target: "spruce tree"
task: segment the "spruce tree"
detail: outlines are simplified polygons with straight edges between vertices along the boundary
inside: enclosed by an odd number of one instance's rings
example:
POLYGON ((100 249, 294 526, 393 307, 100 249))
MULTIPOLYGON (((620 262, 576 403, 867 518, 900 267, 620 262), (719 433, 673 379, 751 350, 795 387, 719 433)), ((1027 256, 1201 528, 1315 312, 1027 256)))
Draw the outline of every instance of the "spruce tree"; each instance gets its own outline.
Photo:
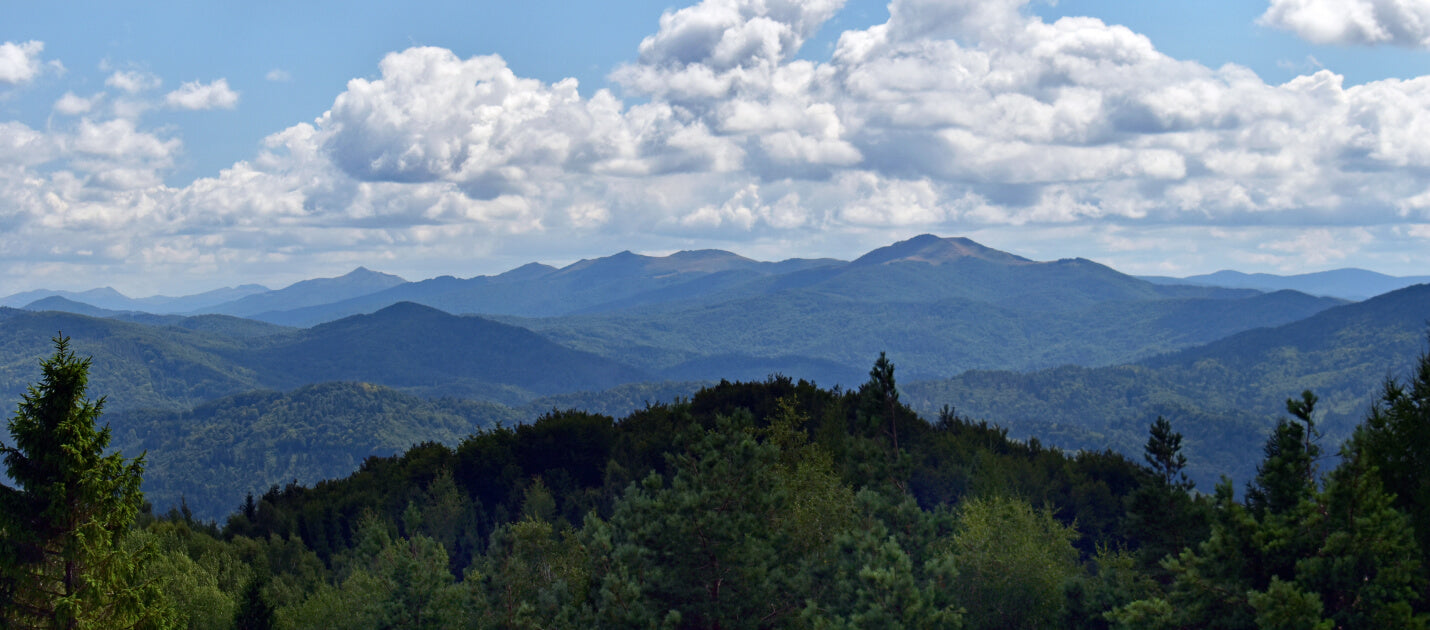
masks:
POLYGON ((95 428, 105 400, 86 399, 90 359, 77 359, 65 337, 54 338, 55 354, 42 362, 42 380, 28 389, 8 425, 15 446, 0 444, 6 468, 16 487, 0 487, 0 626, 11 628, 114 628, 169 627, 173 615, 159 601, 158 586, 141 580, 140 562, 153 550, 130 553, 120 544, 140 509, 143 456, 127 461, 118 453, 104 455, 110 441, 110 428, 95 428))

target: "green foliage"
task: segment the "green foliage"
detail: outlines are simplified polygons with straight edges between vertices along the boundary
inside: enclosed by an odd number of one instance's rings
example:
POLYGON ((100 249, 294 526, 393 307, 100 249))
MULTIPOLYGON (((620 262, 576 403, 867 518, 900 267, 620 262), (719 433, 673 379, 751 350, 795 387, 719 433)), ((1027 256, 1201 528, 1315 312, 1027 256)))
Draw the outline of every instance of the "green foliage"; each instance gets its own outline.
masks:
POLYGON ((104 403, 86 398, 90 360, 78 358, 70 349, 68 337, 54 338, 55 354, 41 363, 42 377, 24 396, 8 426, 16 446, 0 445, 8 475, 19 488, 0 486, 0 621, 12 628, 53 628, 172 627, 174 614, 160 599, 159 585, 144 579, 144 566, 154 556, 151 546, 127 547, 123 538, 140 509, 143 456, 127 462, 120 453, 104 454, 110 440, 109 428, 95 428, 104 403))
POLYGON ((1421 563, 1430 566, 1430 477, 1425 474, 1430 468, 1430 353, 1422 352, 1406 383, 1389 378, 1383 384, 1380 398, 1372 408, 1369 415, 1348 443, 1349 450, 1363 459, 1365 465, 1372 467, 1387 492, 1394 496, 1394 506, 1410 516, 1421 553, 1421 563))
POLYGON ((1038 510, 1021 500, 999 497, 969 499, 959 506, 957 526, 950 541, 950 557, 960 576, 951 586, 958 601, 966 611, 964 619, 969 628, 1029 629, 1051 627, 1063 616, 1063 584, 1078 573, 1078 554, 1072 543, 1078 536, 1075 530, 1058 522, 1047 510, 1038 510))
POLYGON ((1331 445, 1348 438, 1374 401, 1387 373, 1401 374, 1415 363, 1415 350, 1424 337, 1426 312, 1430 312, 1430 287, 1422 284, 1362 302, 1334 308, 1280 327, 1248 331, 1204 345, 1126 365, 1103 367, 1064 366, 1030 373, 975 371, 938 381, 903 383, 904 400, 927 417, 935 417, 941 406, 955 402, 966 416, 995 420, 1016 438, 1034 437, 1062 448, 1140 453, 1146 438, 1146 421, 1159 415, 1174 420, 1185 436, 1184 446, 1193 454, 1186 473, 1203 488, 1211 488, 1223 473, 1243 481, 1254 476, 1260 446, 1271 429, 1264 420, 1284 410, 1280 402, 1288 393, 1311 389, 1321 395, 1317 409, 1317 428, 1331 445))
POLYGON ((392 456, 418 443, 433 441, 454 444, 474 432, 501 423, 512 423, 520 416, 512 410, 498 405, 449 400, 426 400, 384 387, 362 383, 329 383, 303 387, 287 393, 257 391, 219 399, 184 412, 156 411, 122 413, 115 420, 120 448, 151 452, 151 471, 145 481, 146 494, 154 504, 165 508, 184 500, 199 519, 221 519, 248 492, 262 492, 274 484, 313 483, 350 474, 369 456, 392 456))
POLYGON ((1264 457, 1257 469, 1257 476, 1246 488, 1247 505, 1258 518, 1287 513, 1312 496, 1316 488, 1315 462, 1320 453, 1320 447, 1313 442, 1315 431, 1311 418, 1317 397, 1307 390, 1300 402, 1289 398, 1286 403, 1287 409, 1300 423, 1282 418, 1263 448, 1264 457))
POLYGON ((1155 596, 1120 607, 1112 616, 1124 627, 1291 628, 1418 628, 1427 623, 1417 586, 1423 583, 1423 569, 1408 517, 1394 508, 1372 467, 1353 449, 1345 450, 1341 464, 1318 486, 1312 467, 1317 447, 1307 439, 1315 398, 1307 392, 1299 401, 1288 401, 1288 410, 1304 424, 1283 420, 1267 444, 1259 476, 1249 488, 1246 507, 1233 501, 1230 480, 1218 486, 1210 536, 1198 546, 1164 563, 1172 578, 1166 599, 1155 596))
POLYGON ((1125 529, 1136 538, 1138 545, 1136 557, 1141 568, 1163 581, 1170 579, 1160 564, 1164 558, 1177 556, 1183 550, 1206 537, 1208 525, 1207 504, 1189 494, 1194 484, 1182 473, 1187 461, 1181 450, 1181 434, 1173 431, 1169 422, 1159 416, 1150 429, 1144 456, 1154 480, 1139 486, 1127 500, 1125 529))

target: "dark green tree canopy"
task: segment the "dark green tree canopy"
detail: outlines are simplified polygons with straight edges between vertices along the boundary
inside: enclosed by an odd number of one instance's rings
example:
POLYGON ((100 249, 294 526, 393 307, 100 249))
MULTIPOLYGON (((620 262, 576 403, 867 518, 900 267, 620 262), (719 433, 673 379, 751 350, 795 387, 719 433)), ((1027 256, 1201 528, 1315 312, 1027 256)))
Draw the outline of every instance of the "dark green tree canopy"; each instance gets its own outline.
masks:
POLYGON ((6 468, 17 488, 0 487, 0 606, 0 625, 11 628, 167 627, 170 614, 157 605, 158 587, 138 580, 142 555, 126 552, 120 544, 140 509, 143 456, 127 462, 119 453, 104 455, 110 441, 109 427, 95 428, 104 401, 86 398, 90 363, 70 350, 68 337, 55 337, 55 354, 42 362, 42 380, 29 388, 8 425, 15 446, 0 444, 6 468))

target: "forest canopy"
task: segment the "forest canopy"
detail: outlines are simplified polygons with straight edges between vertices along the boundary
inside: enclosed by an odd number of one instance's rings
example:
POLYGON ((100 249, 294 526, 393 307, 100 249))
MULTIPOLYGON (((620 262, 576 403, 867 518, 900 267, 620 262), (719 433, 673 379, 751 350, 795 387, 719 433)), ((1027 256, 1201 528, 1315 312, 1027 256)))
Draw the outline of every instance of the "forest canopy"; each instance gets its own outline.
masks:
POLYGON ((1309 392, 1292 397, 1267 438, 1255 477, 1198 489, 1184 473, 1195 452, 1184 452, 1176 418, 1149 419, 1144 456, 1136 460, 1111 452, 1063 452, 945 409, 934 422, 925 421, 902 402, 893 363, 881 356, 858 389, 832 390, 777 375, 760 382, 722 382, 672 404, 651 404, 620 419, 578 410, 553 410, 531 423, 482 429, 449 446, 431 441, 389 456, 367 458, 350 476, 306 486, 290 483, 244 499, 222 523, 196 519, 184 504, 160 515, 141 508, 137 488, 145 459, 105 453, 102 403, 83 396, 88 364, 61 343, 9 424, 16 443, 4 450, 17 489, 7 488, 0 530, 7 549, 0 615, 38 627, 85 627, 70 620, 117 611, 158 627, 219 628, 675 627, 1182 628, 1409 628, 1426 626, 1430 528, 1421 469, 1430 447, 1430 357, 1423 355, 1410 379, 1385 383, 1378 403, 1332 459, 1318 440, 1316 397, 1309 392), (28 589, 47 588, 44 554, 16 551, 63 534, 64 528, 25 515, 44 514, 105 533, 104 565, 124 568, 102 576, 123 585, 79 598, 62 613, 36 613, 28 589), (30 438, 44 422, 75 427, 62 438, 86 456, 59 460, 46 475, 108 483, 113 490, 86 491, 120 503, 101 513, 41 507, 65 486, 24 471, 45 446, 30 438))

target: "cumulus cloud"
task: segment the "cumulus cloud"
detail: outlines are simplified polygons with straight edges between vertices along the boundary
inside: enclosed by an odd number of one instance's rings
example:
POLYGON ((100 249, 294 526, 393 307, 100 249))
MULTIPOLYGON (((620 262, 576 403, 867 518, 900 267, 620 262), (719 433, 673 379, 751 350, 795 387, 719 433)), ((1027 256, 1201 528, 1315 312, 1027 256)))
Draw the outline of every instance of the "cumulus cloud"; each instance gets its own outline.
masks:
MULTIPOLYGON (((629 100, 603 89, 583 96, 574 80, 547 82, 517 76, 499 56, 460 57, 447 49, 420 47, 387 54, 372 77, 351 80, 324 115, 268 137, 258 156, 178 188, 162 183, 182 147, 178 140, 143 128, 133 116, 102 120, 70 94, 55 109, 79 118, 58 132, 0 125, 0 197, 8 200, 0 223, 27 237, 0 236, 17 256, 49 256, 24 243, 43 242, 43 226, 70 221, 129 227, 107 233, 124 247, 85 246, 93 255, 184 261, 208 247, 208 264, 275 264, 301 257, 419 251, 429 258, 521 242, 621 250, 640 240, 719 238, 770 243, 863 238, 922 231, 994 234, 1085 231, 1120 261, 1141 247, 1150 257, 1166 254, 1174 226, 1255 254, 1246 261, 1271 264, 1314 255, 1328 263, 1366 255, 1387 238, 1424 245, 1413 226, 1430 223, 1430 116, 1430 76, 1349 86, 1325 68, 1277 85, 1234 63, 1216 68, 1168 57, 1142 34, 1092 18, 1068 17, 1048 23, 1026 11, 1025 0, 893 0, 888 23, 843 33, 827 61, 800 59, 796 53, 842 6, 838 0, 710 0, 662 15, 658 30, 640 43, 635 60, 610 75, 629 100), (1211 235, 1214 230, 1265 237, 1260 241, 1211 235)), ((239 96, 220 81, 185 84, 165 98, 172 107, 233 106, 239 96)), ((158 79, 115 72, 109 84, 119 92, 153 90, 158 79)), ((1208 255, 1191 251, 1176 265, 1208 255)))
POLYGON ((97 102, 103 99, 103 94, 97 94, 87 98, 81 97, 76 95, 72 92, 67 92, 54 103, 54 110, 59 113, 71 116, 87 113, 92 110, 97 102))
POLYGON ((239 93, 231 89, 225 79, 221 78, 209 83, 204 83, 197 81, 183 83, 178 89, 168 93, 165 97, 165 102, 169 107, 188 110, 231 109, 235 107, 239 99, 239 93))
POLYGON ((1369 45, 1388 44, 1405 47, 1422 48, 1430 47, 1430 3, 1425 0, 1271 0, 1269 8, 1258 20, 1261 24, 1290 31, 1302 38, 1315 44, 1369 45))
POLYGON ((43 67, 40 55, 44 47, 43 42, 31 40, 23 43, 7 42, 0 43, 0 83, 16 84, 27 83, 39 75, 43 67))

